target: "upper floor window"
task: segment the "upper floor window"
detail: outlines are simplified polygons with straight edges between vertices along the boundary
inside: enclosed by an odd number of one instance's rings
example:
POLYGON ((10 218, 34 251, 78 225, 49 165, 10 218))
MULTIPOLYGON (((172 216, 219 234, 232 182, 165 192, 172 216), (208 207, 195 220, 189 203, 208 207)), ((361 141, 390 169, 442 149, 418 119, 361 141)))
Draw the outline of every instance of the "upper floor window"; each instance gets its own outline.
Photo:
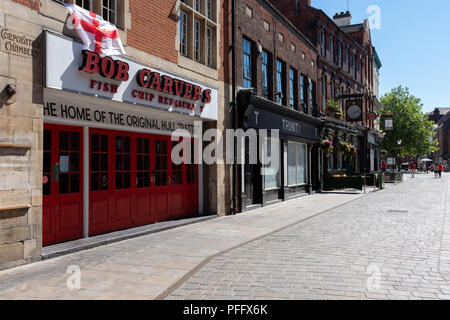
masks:
POLYGON ((75 4, 89 11, 91 11, 93 10, 92 5, 92 0, 76 0, 75 4))
POLYGON ((187 15, 185 12, 181 11, 180 14, 180 53, 185 56, 187 56, 187 15))
POLYGON ((300 102, 302 106, 302 112, 307 113, 307 108, 308 86, 308 80, 306 76, 302 75, 300 77, 300 102))
POLYGON ((103 19, 115 25, 120 29, 124 29, 124 14, 125 8, 124 1, 114 0, 54 0, 60 3, 75 4, 82 8, 94 13, 103 17, 103 19))
POLYGON ((289 70, 289 104, 292 110, 293 109, 297 109, 297 89, 296 91, 297 85, 297 72, 295 69, 291 68, 289 70))
POLYGON ((363 60, 361 59, 360 58, 359 65, 359 82, 362 82, 363 65, 363 60))
POLYGON ((351 62, 351 67, 353 74, 353 79, 356 80, 356 72, 355 59, 355 55, 352 55, 351 62))
POLYGON ((341 43, 338 43, 337 48, 337 63, 340 68, 342 65, 342 54, 341 49, 342 51, 341 43))
POLYGON ((323 29, 321 29, 320 34, 321 53, 321 54, 324 58, 326 56, 325 39, 325 33, 323 29))
POLYGON ((312 80, 310 80, 309 87, 310 87, 309 92, 309 101, 310 113, 312 116, 316 103, 316 83, 312 80))
POLYGON ((116 24, 117 18, 117 4, 116 0, 103 0, 102 3, 102 8, 103 18, 113 24, 116 24))
POLYGON ((250 41, 244 38, 243 41, 243 87, 245 88, 249 88, 253 87, 252 78, 252 45, 250 41))
POLYGON ((333 62, 334 60, 334 50, 333 41, 333 37, 330 37, 329 46, 330 57, 330 61, 333 62))
POLYGON ((261 77, 262 84, 261 82, 262 93, 262 97, 269 99, 269 94, 270 90, 269 89, 270 80, 269 73, 270 75, 269 60, 269 54, 267 51, 263 50, 261 54, 261 77))
POLYGON ((280 104, 284 104, 284 95, 285 91, 284 84, 284 64, 281 60, 277 60, 276 64, 276 68, 277 74, 276 73, 277 87, 277 96, 276 101, 280 104))
POLYGON ((199 11, 197 12, 201 12, 201 0, 194 0, 194 10, 199 11))
POLYGON ((326 101, 326 78, 324 75, 321 80, 321 87, 322 103, 322 107, 323 111, 325 109, 326 101))
POLYGON ((201 60, 201 56, 200 35, 200 21, 196 19, 194 21, 194 60, 199 61, 201 60))
POLYGON ((217 25, 215 21, 216 17, 215 11, 216 9, 216 0, 185 0, 180 2, 179 19, 179 28, 180 54, 183 56, 212 68, 217 68, 217 25))
POLYGON ((206 17, 209 19, 213 20, 213 0, 206 0, 206 17))
POLYGON ((345 49, 344 61, 346 66, 346 69, 347 73, 350 73, 349 55, 349 50, 347 49, 345 49))

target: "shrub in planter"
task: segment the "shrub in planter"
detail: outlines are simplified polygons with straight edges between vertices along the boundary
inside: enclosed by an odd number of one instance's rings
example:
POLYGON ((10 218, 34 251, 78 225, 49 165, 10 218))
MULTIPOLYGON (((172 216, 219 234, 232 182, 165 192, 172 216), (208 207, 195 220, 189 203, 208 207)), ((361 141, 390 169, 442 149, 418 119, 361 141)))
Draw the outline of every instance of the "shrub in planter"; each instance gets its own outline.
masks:
POLYGON ((328 100, 326 103, 325 110, 325 114, 329 116, 333 116, 339 119, 341 119, 343 118, 343 114, 339 107, 339 105, 337 101, 333 100, 328 100))

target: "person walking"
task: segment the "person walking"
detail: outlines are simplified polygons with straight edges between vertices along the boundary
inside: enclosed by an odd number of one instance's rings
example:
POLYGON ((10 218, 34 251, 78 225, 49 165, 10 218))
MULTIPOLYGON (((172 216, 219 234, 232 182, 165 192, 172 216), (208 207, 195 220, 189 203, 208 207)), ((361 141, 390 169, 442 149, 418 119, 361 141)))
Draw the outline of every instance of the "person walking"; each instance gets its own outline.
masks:
POLYGON ((387 164, 385 160, 382 160, 381 167, 383 172, 386 172, 387 164))
POLYGON ((435 175, 435 178, 438 178, 439 170, 438 171, 438 166, 437 164, 433 164, 432 167, 433 170, 435 175))
POLYGON ((415 173, 416 167, 414 162, 411 162, 410 167, 411 178, 414 178, 415 177, 415 173))
POLYGON ((438 168, 439 178, 442 178, 443 167, 442 163, 439 163, 438 168))

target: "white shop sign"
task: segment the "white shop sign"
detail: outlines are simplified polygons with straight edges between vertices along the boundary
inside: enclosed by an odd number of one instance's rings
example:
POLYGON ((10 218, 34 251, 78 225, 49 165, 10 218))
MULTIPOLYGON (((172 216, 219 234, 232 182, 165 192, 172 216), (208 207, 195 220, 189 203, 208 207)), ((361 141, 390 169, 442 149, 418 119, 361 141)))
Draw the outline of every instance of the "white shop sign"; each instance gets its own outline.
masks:
POLYGON ((174 130, 183 129, 193 134, 194 132, 194 119, 188 116, 170 113, 158 110, 151 110, 137 106, 115 102, 106 102, 100 99, 96 99, 78 94, 63 92, 46 88, 44 91, 44 104, 43 108, 44 118, 46 122, 101 128, 108 129, 130 131, 166 135, 170 135, 174 130))
MULTIPOLYGON (((120 56, 109 57, 115 61, 127 63, 129 78, 125 81, 121 81, 96 74, 92 74, 79 70, 83 62, 82 52, 83 48, 81 43, 76 42, 61 35, 46 31, 46 87, 54 89, 80 93, 105 99, 159 109, 179 114, 184 114, 210 120, 218 120, 218 90, 176 75, 152 68, 120 56), (138 73, 144 69, 156 73, 162 78, 173 78, 174 82, 181 83, 199 88, 203 93, 207 92, 208 96, 207 100, 196 100, 184 98, 182 94, 173 95, 138 85, 138 73)), ((179 93, 182 91, 179 85, 179 93)), ((175 83, 173 87, 175 92, 175 83)))

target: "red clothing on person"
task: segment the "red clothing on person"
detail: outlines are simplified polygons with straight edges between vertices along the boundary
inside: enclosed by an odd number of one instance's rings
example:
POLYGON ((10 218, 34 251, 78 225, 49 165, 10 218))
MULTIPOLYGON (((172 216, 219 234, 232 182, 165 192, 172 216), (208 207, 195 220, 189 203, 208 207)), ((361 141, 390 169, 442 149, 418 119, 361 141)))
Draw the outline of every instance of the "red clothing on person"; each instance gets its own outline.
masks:
POLYGON ((443 167, 440 163, 439 165, 438 168, 439 169, 437 170, 442 172, 443 171, 443 167))
POLYGON ((387 163, 384 161, 382 161, 382 169, 386 169, 387 167, 387 163))
POLYGON ((410 168, 412 170, 416 169, 415 168, 415 164, 413 163, 411 163, 410 168))

